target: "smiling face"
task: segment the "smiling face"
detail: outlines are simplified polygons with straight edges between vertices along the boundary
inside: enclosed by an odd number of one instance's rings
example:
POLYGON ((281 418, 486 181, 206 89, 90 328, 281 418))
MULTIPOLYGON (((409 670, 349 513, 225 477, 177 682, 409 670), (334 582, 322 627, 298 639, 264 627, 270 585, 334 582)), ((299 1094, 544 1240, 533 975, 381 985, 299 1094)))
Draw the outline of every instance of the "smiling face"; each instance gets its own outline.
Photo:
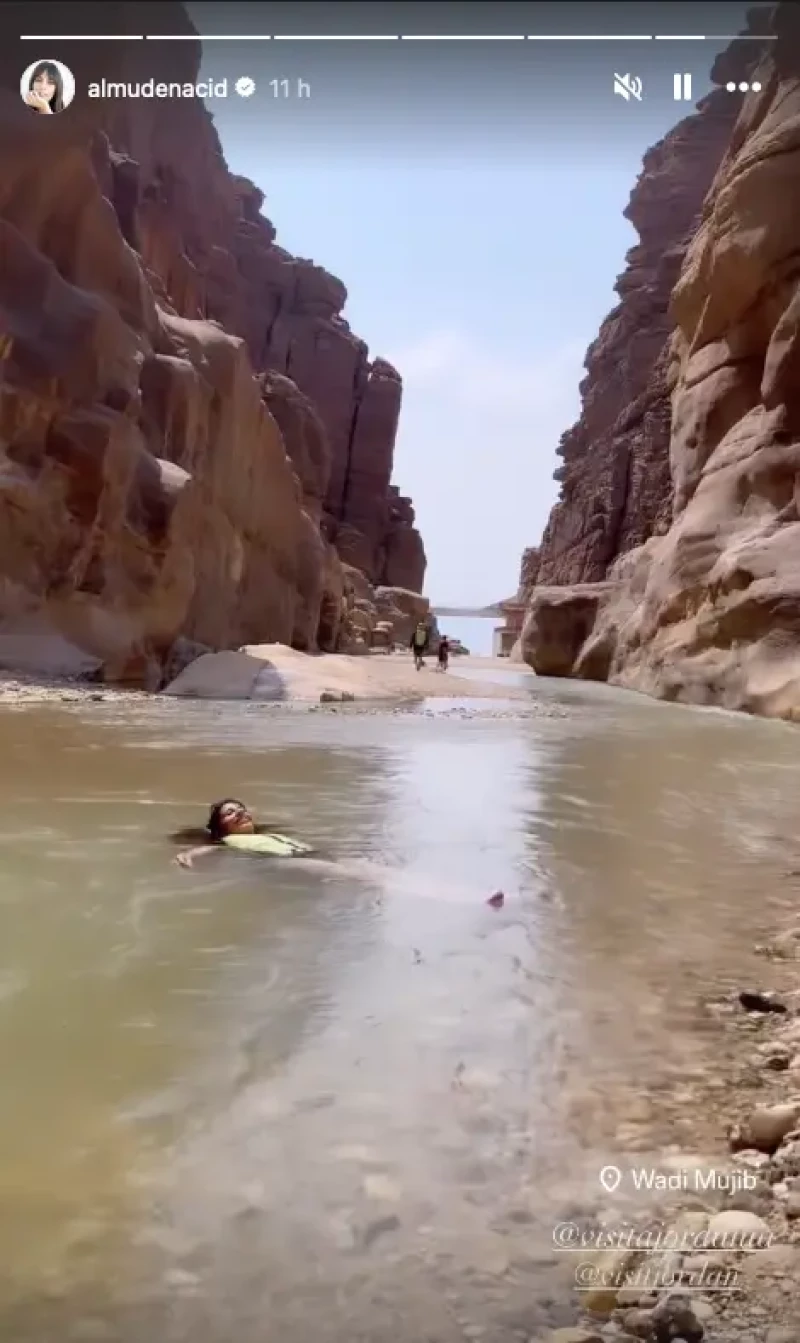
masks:
POLYGON ((48 103, 50 103, 57 91, 57 87, 49 71, 46 69, 39 72, 33 81, 32 90, 36 95, 48 103))
POLYGON ((252 817, 247 809, 239 803, 229 802, 224 805, 219 814, 220 825, 223 835, 253 834, 255 830, 255 825, 252 817))

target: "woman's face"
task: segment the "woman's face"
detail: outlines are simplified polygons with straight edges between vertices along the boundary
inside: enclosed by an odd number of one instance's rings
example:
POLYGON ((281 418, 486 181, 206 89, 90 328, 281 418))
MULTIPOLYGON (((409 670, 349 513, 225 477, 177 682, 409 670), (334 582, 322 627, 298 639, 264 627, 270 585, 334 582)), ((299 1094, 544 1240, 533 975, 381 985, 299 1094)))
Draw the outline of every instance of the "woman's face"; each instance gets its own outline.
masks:
POLYGON ((224 835, 251 834, 255 831, 254 821, 248 810, 239 804, 233 803, 227 803, 220 812, 220 821, 224 835))
POLYGON ((33 92, 44 100, 49 103, 56 93, 57 90, 56 85, 47 71, 43 71, 37 75, 33 83, 33 92))

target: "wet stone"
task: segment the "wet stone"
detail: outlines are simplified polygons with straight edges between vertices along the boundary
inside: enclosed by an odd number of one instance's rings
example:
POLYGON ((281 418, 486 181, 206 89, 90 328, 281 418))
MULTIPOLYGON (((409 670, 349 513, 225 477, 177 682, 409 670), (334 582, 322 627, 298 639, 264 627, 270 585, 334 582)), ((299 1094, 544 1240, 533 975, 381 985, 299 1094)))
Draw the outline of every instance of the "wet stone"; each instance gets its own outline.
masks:
POLYGON ((649 1339, 653 1333, 653 1315, 651 1310, 640 1309, 626 1311, 622 1319, 623 1327, 628 1334, 636 1338, 649 1339))
POLYGON ((395 1215, 389 1215, 375 1220, 368 1223, 360 1239, 360 1244, 363 1249, 368 1249, 379 1239, 400 1229, 401 1225, 400 1218, 395 1215))
POLYGON ((554 1330, 547 1336, 546 1343, 603 1343, 602 1335, 595 1330, 578 1327, 567 1327, 554 1330))
POLYGON ((522 1207, 510 1209, 506 1215, 506 1219, 509 1223, 528 1226, 534 1223, 535 1217, 529 1209, 522 1207))
POLYGON ((163 1280, 168 1287, 179 1290, 194 1290, 200 1285, 201 1279, 198 1275, 181 1269, 173 1269, 165 1272, 163 1280))
POLYGON ((502 1277, 509 1272, 510 1262, 507 1254, 501 1247, 489 1248, 476 1257, 470 1267, 474 1273, 494 1278, 502 1277))
POLYGON ((366 1195, 372 1199, 393 1202, 400 1202, 402 1195, 402 1191, 400 1185, 388 1176, 381 1174, 368 1174, 364 1180, 363 1184, 366 1195))
POLYGON ((673 1294, 661 1300, 652 1312, 653 1335, 657 1343, 673 1343, 678 1339, 683 1339, 685 1343, 700 1343, 704 1334, 704 1328, 694 1311, 688 1296, 673 1294))
POLYGON ((294 1108, 296 1113, 303 1113, 312 1112, 333 1106, 336 1102, 336 1098, 334 1094, 330 1093, 323 1093, 319 1095, 304 1098, 297 1102, 294 1108))

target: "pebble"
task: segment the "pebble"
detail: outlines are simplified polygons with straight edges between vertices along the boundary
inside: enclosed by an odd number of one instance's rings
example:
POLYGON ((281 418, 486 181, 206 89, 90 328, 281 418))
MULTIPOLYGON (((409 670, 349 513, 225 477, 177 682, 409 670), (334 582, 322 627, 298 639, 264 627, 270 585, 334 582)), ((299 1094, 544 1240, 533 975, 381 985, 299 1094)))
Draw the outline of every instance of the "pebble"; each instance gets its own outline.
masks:
POLYGON ((678 1294, 671 1294, 660 1300, 651 1315, 654 1336, 657 1343, 672 1343, 680 1338, 686 1343, 700 1343, 704 1333, 703 1325, 697 1317, 687 1296, 678 1294))
POLYGON ((724 1269, 727 1265, 727 1259, 725 1253, 712 1252, 688 1256, 683 1260, 682 1269, 687 1275, 702 1275, 712 1271, 724 1269))
POLYGON ((728 1209, 713 1216, 708 1225, 708 1245, 712 1246, 739 1250, 768 1242, 771 1236, 770 1228, 764 1220, 755 1213, 742 1209, 728 1209))
POLYGON ((754 1013, 765 1013, 786 1014, 788 1010, 787 1006, 775 995, 758 991, 742 991, 739 995, 739 1002, 746 1011, 754 1013))
POLYGON ((752 1281, 761 1277, 781 1277, 785 1275, 797 1276, 799 1268, 800 1250, 796 1245, 784 1244, 772 1244, 757 1253, 743 1256, 739 1266, 743 1278, 752 1281))
POLYGON ((634 1308, 642 1306, 641 1293, 638 1288, 628 1288, 622 1287, 617 1294, 617 1306, 621 1309, 627 1307, 634 1308))
POLYGON ((363 1184, 364 1190, 369 1198, 392 1202, 400 1202, 402 1195, 401 1186, 388 1176, 381 1174, 370 1174, 365 1177, 363 1184))
POLYGON ((175 1288, 193 1288, 199 1286, 201 1282, 201 1278, 196 1274, 179 1269, 172 1269, 165 1273, 163 1279, 165 1285, 175 1288))
POLYGON ((579 1327, 573 1328, 557 1328, 547 1336, 546 1343, 604 1343, 602 1336, 595 1331, 579 1327))
POLYGON ((333 1156, 338 1160, 347 1162, 364 1163, 368 1163, 376 1161, 376 1154, 374 1150, 368 1147, 360 1145, 344 1145, 334 1149, 333 1156))
POLYGON ((371 1247, 377 1239, 384 1235, 399 1230, 401 1226, 400 1220, 395 1214, 371 1221, 365 1229, 361 1241, 362 1246, 366 1249, 371 1247))
POLYGON ((508 1255, 501 1249, 489 1248, 474 1259, 471 1265, 472 1270, 491 1277, 502 1277, 506 1275, 510 1266, 508 1255))
POLYGON ((733 1162, 753 1170, 759 1170, 769 1165, 770 1159, 767 1154, 751 1149, 746 1149, 733 1154, 733 1162))
POLYGON ((636 1309, 628 1312, 623 1316, 622 1323, 626 1332, 634 1337, 648 1339, 653 1333, 653 1311, 645 1309, 636 1309))
POLYGON ((777 1072, 789 1070, 791 1061, 789 1053, 779 1048, 767 1051, 765 1050, 761 1051, 761 1057, 757 1058, 757 1063, 767 1068, 768 1070, 777 1072))

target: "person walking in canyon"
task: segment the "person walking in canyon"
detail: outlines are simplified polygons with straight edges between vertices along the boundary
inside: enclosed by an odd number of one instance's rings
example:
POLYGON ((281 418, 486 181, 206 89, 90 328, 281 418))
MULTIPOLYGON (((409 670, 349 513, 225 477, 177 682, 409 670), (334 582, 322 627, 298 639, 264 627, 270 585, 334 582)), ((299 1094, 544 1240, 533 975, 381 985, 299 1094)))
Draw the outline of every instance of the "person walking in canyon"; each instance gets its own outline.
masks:
POLYGON ((420 621, 416 626, 412 634, 410 644, 414 659, 416 669, 420 670, 424 665, 424 657, 428 651, 430 640, 430 632, 426 622, 420 621))
POLYGON ((438 663, 438 671, 447 672, 449 664, 450 646, 448 636, 442 635, 439 641, 437 657, 438 663))

